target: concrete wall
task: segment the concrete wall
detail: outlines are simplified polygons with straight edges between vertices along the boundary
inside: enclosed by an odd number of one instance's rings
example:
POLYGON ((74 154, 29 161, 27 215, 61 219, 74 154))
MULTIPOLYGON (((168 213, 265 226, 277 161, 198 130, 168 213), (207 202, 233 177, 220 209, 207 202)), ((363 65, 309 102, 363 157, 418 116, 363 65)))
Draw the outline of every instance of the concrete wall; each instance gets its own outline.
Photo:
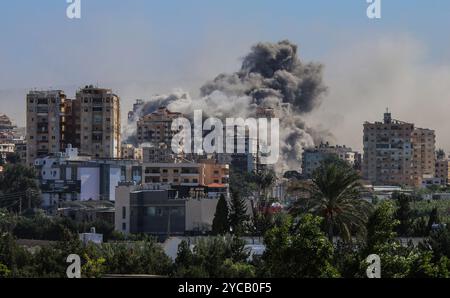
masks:
POLYGON ((119 186, 115 188, 115 230, 121 232, 125 233, 129 233, 130 229, 130 195, 131 187, 127 186, 119 186), (125 206, 125 219, 123 213, 123 209, 125 206), (124 226, 125 223, 125 228, 124 226))
POLYGON ((193 199, 186 202, 186 231, 210 231, 212 227, 212 224, 216 210, 218 199, 205 199, 199 200, 193 199))
POLYGON ((91 167, 80 167, 78 173, 78 178, 81 182, 81 198, 80 196, 81 201, 92 200, 99 200, 100 182, 100 169, 91 167))

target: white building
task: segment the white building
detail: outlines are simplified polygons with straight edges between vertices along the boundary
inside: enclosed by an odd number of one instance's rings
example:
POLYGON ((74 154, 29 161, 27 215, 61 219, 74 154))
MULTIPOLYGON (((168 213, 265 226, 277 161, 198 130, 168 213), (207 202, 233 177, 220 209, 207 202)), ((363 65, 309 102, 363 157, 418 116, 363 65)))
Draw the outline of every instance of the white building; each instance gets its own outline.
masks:
POLYGON ((128 170, 133 173, 126 175, 126 167, 132 167, 131 161, 125 164, 125 161, 105 160, 92 160, 88 157, 82 157, 78 155, 78 150, 69 146, 64 153, 60 153, 55 156, 49 156, 42 158, 36 159, 35 166, 38 171, 43 200, 43 207, 48 208, 56 205, 62 201, 98 201, 102 200, 115 201, 115 187, 122 181, 128 180, 129 181, 140 182, 140 176, 141 166, 136 166, 134 170, 128 170))

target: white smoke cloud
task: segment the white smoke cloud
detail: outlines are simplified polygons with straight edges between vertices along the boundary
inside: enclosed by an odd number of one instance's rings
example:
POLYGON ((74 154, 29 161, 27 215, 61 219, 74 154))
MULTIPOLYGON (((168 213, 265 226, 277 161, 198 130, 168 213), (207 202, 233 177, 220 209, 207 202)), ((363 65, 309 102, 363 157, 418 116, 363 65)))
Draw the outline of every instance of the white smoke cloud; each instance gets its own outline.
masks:
POLYGON ((437 138, 437 147, 441 147, 450 152, 450 139, 448 135, 450 128, 449 114, 450 90, 450 59, 443 59, 437 62, 426 46, 410 36, 402 36, 385 36, 347 44, 344 48, 338 49, 324 62, 326 66, 325 79, 329 88, 329 92, 322 105, 318 110, 306 116, 306 120, 312 125, 320 125, 331 130, 341 144, 351 145, 354 149, 362 150, 362 133, 364 121, 381 121, 384 111, 388 107, 396 119, 414 123, 418 126, 436 130, 437 138))

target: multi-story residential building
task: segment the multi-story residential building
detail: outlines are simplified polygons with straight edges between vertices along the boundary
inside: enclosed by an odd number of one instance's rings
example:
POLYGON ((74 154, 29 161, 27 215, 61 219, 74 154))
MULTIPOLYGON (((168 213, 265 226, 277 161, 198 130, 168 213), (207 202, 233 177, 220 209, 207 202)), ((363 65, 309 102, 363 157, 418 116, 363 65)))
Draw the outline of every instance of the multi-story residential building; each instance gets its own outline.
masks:
POLYGON ((79 90, 76 95, 76 100, 68 100, 63 91, 58 90, 52 91, 31 91, 27 96, 27 163, 32 166, 35 159, 45 156, 56 154, 65 150, 69 144, 80 149, 80 155, 92 156, 100 158, 121 158, 120 125, 120 99, 109 89, 96 88, 91 85, 79 90))
POLYGON ((435 177, 440 178, 442 182, 442 183, 447 185, 450 184, 450 160, 446 159, 438 159, 436 162, 436 164, 435 169, 436 167, 435 177))
POLYGON ((142 181, 142 167, 138 161, 131 160, 109 159, 91 159, 90 157, 78 155, 78 149, 68 146, 65 152, 41 158, 35 160, 35 168, 37 168, 43 200, 43 208, 57 207, 59 203, 67 201, 115 201, 115 187, 121 182, 130 182, 134 184, 140 184, 142 181))
POLYGON ((0 114, 0 131, 9 131, 15 128, 15 127, 12 122, 8 116, 4 114, 0 114))
POLYGON ((10 155, 15 153, 15 144, 7 143, 0 143, 0 159, 5 161, 9 154, 10 155))
POLYGON ((17 155, 19 159, 20 164, 25 165, 26 165, 27 153, 27 144, 25 140, 23 139, 19 139, 21 140, 15 140, 14 142, 15 148, 15 152, 17 155))
POLYGON ((27 165, 33 165, 35 159, 41 157, 60 152, 63 148, 65 128, 64 109, 64 103, 67 97, 62 90, 55 90, 53 91, 32 91, 28 93, 27 98, 27 165))
POLYGON ((124 159, 142 160, 143 156, 143 149, 141 148, 137 148, 132 144, 128 144, 124 143, 122 144, 121 153, 121 158, 124 159))
POLYGON ((136 101, 133 105, 133 110, 128 112, 128 122, 130 125, 135 124, 134 122, 139 118, 140 114, 141 111, 144 106, 145 102, 143 99, 136 99, 136 101))
POLYGON ((66 100, 64 103, 65 128, 66 133, 65 134, 65 142, 64 147, 66 147, 70 144, 74 148, 81 148, 81 100, 66 100))
POLYGON ((176 185, 187 185, 191 186, 215 184, 222 184, 228 187, 229 171, 229 166, 225 164, 217 164, 212 161, 207 163, 206 161, 199 163, 190 162, 178 163, 143 163, 144 183, 168 183, 176 185))
POLYGON ((310 178, 313 174, 315 170, 319 167, 323 161, 331 157, 335 157, 347 162, 350 166, 354 167, 357 160, 358 153, 354 152, 351 148, 344 146, 332 146, 327 143, 323 143, 313 148, 305 148, 302 155, 302 175, 306 178, 310 178))
POLYGON ((173 153, 171 149, 165 144, 160 144, 160 146, 143 147, 142 150, 142 159, 144 163, 174 163, 183 160, 183 154, 177 154, 173 153))
POLYGON ((116 188, 115 215, 115 229, 123 233, 142 234, 149 234, 163 238, 175 235, 183 235, 194 232, 200 233, 210 231, 212 227, 212 223, 218 202, 218 198, 206 198, 202 199, 194 198, 182 198, 178 190, 168 185, 153 184, 138 186, 131 186, 127 184, 121 184, 116 188))
POLYGON ((418 185, 422 183, 422 179, 427 178, 434 178, 435 174, 435 163, 436 159, 435 150, 435 145, 436 141, 435 136, 435 131, 428 129, 416 128, 413 133, 413 165, 414 177, 415 181, 414 184, 418 185))
POLYGON ((76 101, 79 101, 80 109, 80 154, 83 155, 93 156, 99 158, 121 158, 121 139, 120 98, 109 89, 98 88, 91 85, 79 90, 76 95, 76 101))
POLYGON ((137 123, 137 138, 139 144, 145 143, 149 143, 153 145, 158 146, 163 143, 167 145, 169 150, 171 145, 172 138, 176 133, 171 128, 173 120, 177 118, 182 117, 182 114, 169 111, 166 107, 161 107, 156 111, 148 115, 142 117, 137 123))
POLYGON ((205 160, 198 162, 156 163, 143 163, 143 182, 147 184, 150 183, 158 183, 169 184, 175 187, 178 186, 186 187, 188 193, 190 189, 199 187, 210 196, 219 196, 223 194, 228 197, 229 177, 229 165, 225 164, 219 164, 212 160, 205 160))
POLYGON ((423 178, 430 178, 434 176, 435 172, 435 135, 434 131, 428 129, 416 128, 414 124, 400 121, 392 119, 391 113, 385 112, 383 122, 367 123, 364 124, 364 144, 363 175, 365 179, 376 185, 395 185, 415 187, 421 187, 423 178))

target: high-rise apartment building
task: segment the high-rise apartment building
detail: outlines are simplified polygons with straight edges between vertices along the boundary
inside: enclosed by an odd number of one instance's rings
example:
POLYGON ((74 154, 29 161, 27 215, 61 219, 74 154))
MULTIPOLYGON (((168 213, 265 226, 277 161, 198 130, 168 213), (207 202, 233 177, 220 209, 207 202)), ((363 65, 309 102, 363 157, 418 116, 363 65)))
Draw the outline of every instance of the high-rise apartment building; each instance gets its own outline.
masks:
POLYGON ((53 154, 62 151, 65 137, 64 103, 66 99, 64 92, 60 90, 53 90, 51 91, 32 91, 28 93, 27 98, 27 164, 32 165, 35 159, 44 156, 53 154))
POLYGON ((101 158, 121 158, 121 139, 120 98, 109 89, 98 88, 91 85, 79 90, 76 95, 76 101, 78 101, 80 114, 80 154, 101 158))
POLYGON ((418 187, 422 184, 422 179, 433 177, 435 173, 435 134, 433 130, 418 128, 413 124, 392 119, 391 114, 386 111, 383 122, 367 123, 364 124, 364 144, 363 175, 365 179, 376 185, 396 185, 418 187))
POLYGON ((414 185, 422 185, 422 178, 431 178, 435 177, 435 168, 436 164, 435 145, 436 141, 435 136, 435 131, 428 129, 416 128, 413 133, 413 162, 414 180, 414 185))
POLYGON ((443 184, 447 185, 450 184, 450 160, 449 160, 445 158, 444 159, 440 159, 436 161, 436 168, 435 177, 440 178, 442 183, 443 184))
POLYGON ((145 143, 149 143, 153 145, 158 146, 163 143, 167 145, 170 149, 172 138, 176 132, 172 131, 171 127, 173 120, 177 118, 182 117, 182 114, 169 111, 166 107, 161 107, 156 111, 143 117, 137 122, 137 138, 139 144, 145 143))
POLYGON ((75 100, 67 99, 63 91, 59 90, 47 91, 31 91, 27 96, 27 164, 32 165, 35 159, 64 151, 69 145, 75 148, 79 148, 81 155, 103 158, 121 158, 120 125, 120 98, 109 89, 96 88, 92 86, 87 86, 77 92, 75 100))

